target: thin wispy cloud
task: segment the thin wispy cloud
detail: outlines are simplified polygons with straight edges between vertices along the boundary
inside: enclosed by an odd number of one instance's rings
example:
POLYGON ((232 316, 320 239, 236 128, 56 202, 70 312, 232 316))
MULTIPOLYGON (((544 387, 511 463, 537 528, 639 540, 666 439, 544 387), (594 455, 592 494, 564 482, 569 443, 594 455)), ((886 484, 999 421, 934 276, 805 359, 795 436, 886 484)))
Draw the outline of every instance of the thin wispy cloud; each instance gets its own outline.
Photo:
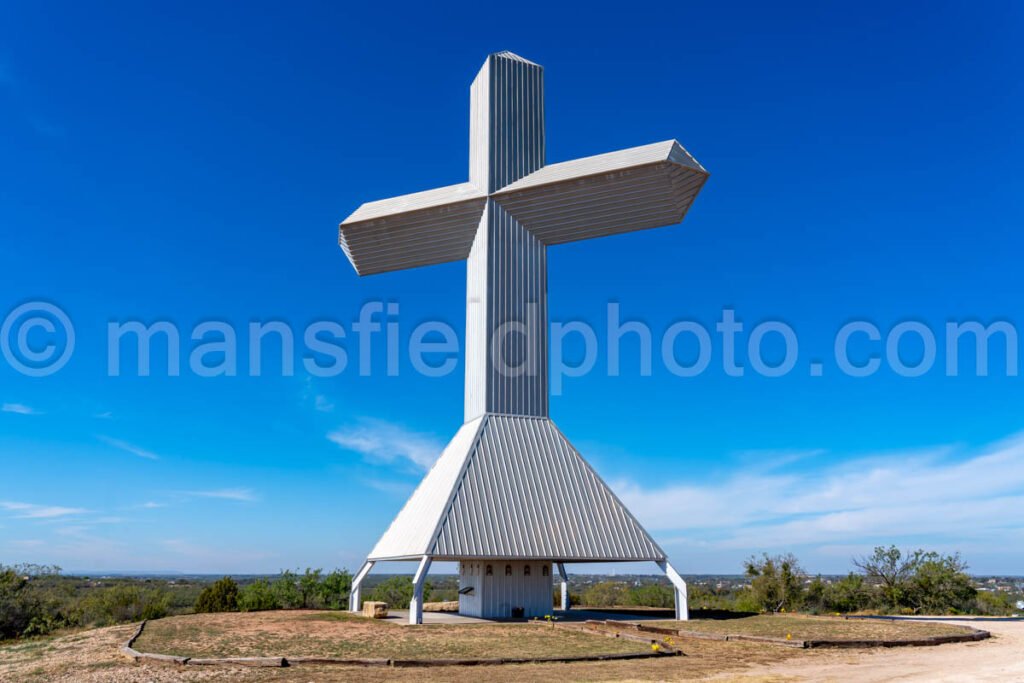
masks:
POLYGON ((928 536, 958 539, 1003 538, 1024 535, 1024 434, 971 452, 945 446, 925 450, 868 455, 836 465, 781 474, 743 473, 714 484, 677 483, 648 488, 627 480, 612 485, 625 503, 649 529, 682 531, 688 540, 704 539, 706 546, 748 550, 814 545, 887 542, 894 539, 928 536))
POLYGON ((101 441, 108 445, 138 457, 151 460, 158 460, 161 458, 157 454, 125 441, 106 436, 100 436, 96 437, 101 441))
POLYGON ((148 501, 141 504, 137 507, 144 509, 157 509, 161 508, 166 507, 166 504, 153 501, 148 501))
POLYGON ((332 412, 335 408, 335 404, 323 395, 317 395, 315 398, 315 402, 314 406, 317 411, 324 412, 332 412))
POLYGON ((360 480, 362 484, 377 491, 391 495, 408 495, 413 491, 413 486, 406 482, 368 478, 360 480))
POLYGON ((23 404, 17 403, 4 403, 0 408, 0 412, 24 415, 39 415, 40 413, 32 408, 23 404))
POLYGON ((255 492, 247 488, 224 488, 226 489, 191 491, 182 492, 187 496, 205 498, 226 500, 244 502, 254 502, 259 499, 255 492))
POLYGON ((399 425, 379 420, 368 419, 353 427, 339 429, 328 434, 328 439, 342 448, 359 453, 371 460, 388 463, 405 460, 424 470, 429 468, 440 455, 444 445, 434 436, 411 431, 399 425))
POLYGON ((87 509, 61 506, 41 505, 21 502, 7 501, 0 501, 0 510, 11 512, 13 517, 20 519, 52 519, 88 513, 87 509))

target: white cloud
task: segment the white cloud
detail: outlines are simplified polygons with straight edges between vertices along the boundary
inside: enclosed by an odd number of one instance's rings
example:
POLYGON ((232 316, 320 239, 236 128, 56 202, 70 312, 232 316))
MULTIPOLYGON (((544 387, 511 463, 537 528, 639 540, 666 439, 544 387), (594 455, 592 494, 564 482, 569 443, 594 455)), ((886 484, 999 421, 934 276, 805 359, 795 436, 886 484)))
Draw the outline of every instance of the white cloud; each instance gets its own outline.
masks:
POLYGON ((166 506, 166 504, 156 502, 152 501, 148 501, 138 506, 139 507, 145 509, 156 509, 161 508, 166 506))
POLYGON ((38 415, 41 414, 30 407, 23 404, 15 403, 4 403, 0 408, 0 412, 12 413, 22 415, 38 415))
POLYGON ((329 400, 325 395, 317 395, 315 398, 315 409, 321 412, 332 412, 335 408, 335 404, 329 400))
POLYGON ((258 500, 257 496, 251 489, 243 488, 227 488, 225 489, 198 491, 188 491, 183 493, 189 496, 247 502, 253 502, 258 500))
POLYGON ((803 462, 804 470, 794 473, 741 473, 716 484, 677 483, 647 488, 627 480, 613 486, 629 509, 650 529, 684 531, 687 543, 702 538, 711 548, 752 550, 809 545, 846 548, 923 537, 978 541, 990 538, 997 548, 1004 538, 1024 533, 1024 434, 971 452, 949 447, 865 456, 841 464, 809 469, 813 463, 803 462))
POLYGON ((410 431, 398 425, 379 420, 364 420, 358 427, 340 429, 328 434, 328 439, 341 447, 361 454, 376 461, 390 463, 400 459, 407 460, 424 470, 429 468, 440 455, 444 445, 433 436, 410 431))
POLYGON ((0 501, 0 509, 15 513, 13 516, 20 519, 51 519, 74 515, 79 515, 89 512, 85 509, 59 506, 47 506, 20 502, 6 501, 0 501))
POLYGON ((113 447, 141 458, 153 460, 158 460, 161 458, 156 454, 137 446, 121 440, 105 436, 96 437, 103 442, 113 447))
POLYGON ((413 492, 413 486, 406 482, 368 478, 366 479, 360 479, 361 483, 380 492, 391 495, 402 496, 407 496, 413 492))

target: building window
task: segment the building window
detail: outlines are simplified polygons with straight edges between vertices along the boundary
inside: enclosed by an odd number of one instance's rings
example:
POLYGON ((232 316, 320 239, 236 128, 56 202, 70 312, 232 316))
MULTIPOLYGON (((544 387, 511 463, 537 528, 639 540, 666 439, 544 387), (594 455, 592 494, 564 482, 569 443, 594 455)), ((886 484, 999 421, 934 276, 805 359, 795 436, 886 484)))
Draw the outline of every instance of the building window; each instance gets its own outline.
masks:
POLYGON ((530 576, 531 574, 531 569, 530 565, 525 565, 524 570, 524 576, 530 576))
POLYGON ((549 567, 545 564, 542 568, 542 576, 544 577, 548 577, 549 575, 549 567))
POLYGON ((487 565, 486 566, 486 575, 488 576, 492 576, 493 572, 492 567, 493 566, 489 564, 487 565))
POLYGON ((506 564, 505 571, 505 576, 511 576, 512 574, 512 568, 510 564, 506 564))

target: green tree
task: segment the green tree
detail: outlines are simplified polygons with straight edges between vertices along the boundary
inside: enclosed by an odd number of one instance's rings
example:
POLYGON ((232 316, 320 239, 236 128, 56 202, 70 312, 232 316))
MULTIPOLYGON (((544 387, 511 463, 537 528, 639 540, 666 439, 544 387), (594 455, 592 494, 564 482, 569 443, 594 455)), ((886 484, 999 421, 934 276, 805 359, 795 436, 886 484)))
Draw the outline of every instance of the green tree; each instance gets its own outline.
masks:
POLYGON ((257 579, 256 581, 240 588, 238 596, 238 609, 243 612, 274 610, 282 608, 278 598, 270 583, 264 579, 257 579))
POLYGON ((609 607, 626 604, 627 586, 623 582, 611 581, 603 581, 590 586, 583 591, 581 598, 583 605, 595 607, 609 607))
POLYGON ((298 578, 296 574, 289 570, 283 570, 278 577, 272 584, 272 588, 278 602, 283 609, 291 609, 298 608, 302 602, 302 598, 298 586, 298 578))
POLYGON ((978 591, 976 599, 976 612, 985 615, 999 616, 1010 615, 1015 612, 1015 602, 1009 594, 1004 592, 982 591, 978 591))
POLYGON ((906 605, 910 580, 921 561, 923 552, 919 550, 912 553, 904 553, 892 544, 887 548, 881 546, 875 547, 873 555, 853 560, 854 565, 860 570, 867 580, 880 587, 883 610, 898 611, 906 605))
POLYGON ((863 576, 850 572, 848 576, 833 583, 827 587, 824 596, 825 611, 831 612, 850 613, 856 612, 869 608, 871 601, 871 594, 866 584, 863 576))
POLYGON ((631 587, 628 592, 626 598, 626 603, 631 606, 638 606, 662 608, 669 608, 674 606, 675 597, 674 588, 660 584, 647 584, 645 585, 631 587))
MULTIPOLYGON (((395 576, 387 579, 373 588, 370 594, 369 600, 386 602, 391 609, 405 609, 409 607, 413 593, 412 581, 409 577, 395 576)), ((429 584, 424 587, 424 602, 428 601, 430 590, 429 584)))
POLYGON ((976 605, 977 592, 970 577, 966 572, 967 567, 958 554, 944 556, 934 552, 918 552, 918 560, 913 574, 908 583, 907 600, 915 613, 935 614, 962 613, 969 611, 976 605))
POLYGON ((165 590, 128 583, 118 583, 113 585, 95 589, 81 600, 79 607, 82 623, 103 626, 127 622, 160 618, 170 613, 170 596, 165 590))
POLYGON ((804 573, 796 557, 791 554, 770 556, 764 553, 761 558, 751 557, 744 564, 745 574, 751 579, 750 592, 752 598, 761 611, 776 612, 783 610, 795 611, 801 607, 803 602, 803 583, 804 573))
POLYGON ((61 583, 60 568, 55 566, 23 565, 8 567, 0 565, 0 640, 12 638, 37 636, 47 634, 58 628, 77 625, 79 620, 70 596, 61 583))
POLYGON ((204 589, 200 594, 195 604, 194 611, 200 613, 229 612, 237 610, 239 590, 237 583, 231 577, 224 577, 204 589))
POLYGON ((300 597, 300 607, 305 609, 315 606, 311 603, 320 595, 320 586, 322 575, 322 569, 313 570, 307 567, 304 574, 299 577, 298 584, 298 589, 300 597))
POLYGON ((346 570, 335 570, 325 576, 319 586, 319 595, 321 604, 328 609, 338 610, 347 608, 352 584, 352 575, 346 570))

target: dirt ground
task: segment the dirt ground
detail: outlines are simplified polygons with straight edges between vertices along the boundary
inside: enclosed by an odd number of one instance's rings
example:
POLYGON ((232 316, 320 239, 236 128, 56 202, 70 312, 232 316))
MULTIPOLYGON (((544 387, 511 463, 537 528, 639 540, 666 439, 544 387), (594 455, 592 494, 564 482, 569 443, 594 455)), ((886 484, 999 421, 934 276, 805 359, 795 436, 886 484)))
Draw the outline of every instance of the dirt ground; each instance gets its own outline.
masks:
POLYGON ((135 664, 122 658, 116 649, 132 632, 135 626, 120 626, 66 635, 58 638, 0 647, 0 679, 3 683, 44 682, 122 683, 216 681, 266 681, 292 683, 359 681, 410 681, 441 680, 451 683, 478 683, 482 677, 490 683, 557 679, 575 681, 668 681, 696 679, 748 683, 778 683, 794 681, 850 681, 857 683, 889 681, 1024 681, 1024 622, 971 623, 967 625, 991 630, 996 637, 981 642, 933 647, 846 651, 804 650, 751 643, 731 643, 712 641, 688 641, 682 644, 686 657, 617 662, 420 669, 325 667, 299 667, 279 669, 209 668, 135 664))
POLYGON ((272 656, 350 658, 437 659, 464 659, 506 657, 582 656, 618 653, 647 653, 649 644, 568 630, 543 623, 533 624, 484 622, 472 624, 436 624, 413 628, 403 624, 369 619, 340 612, 290 610, 266 612, 184 615, 149 622, 134 646, 138 651, 194 657, 237 657, 272 656))
POLYGON ((901 640, 960 634, 965 632, 964 628, 944 622, 899 620, 895 621, 856 619, 845 619, 840 617, 791 614, 771 614, 729 619, 695 619, 688 621, 648 621, 643 623, 656 626, 724 635, 731 634, 783 638, 790 634, 794 640, 843 640, 876 639, 901 640))
POLYGON ((834 681, 846 683, 921 682, 949 683, 958 682, 985 683, 1024 681, 1024 622, 989 622, 981 621, 959 622, 950 619, 949 623, 991 631, 993 637, 984 641, 936 646, 853 651, 831 650, 809 651, 818 656, 793 658, 778 662, 741 677, 726 675, 719 679, 748 683, 774 681, 834 681))

